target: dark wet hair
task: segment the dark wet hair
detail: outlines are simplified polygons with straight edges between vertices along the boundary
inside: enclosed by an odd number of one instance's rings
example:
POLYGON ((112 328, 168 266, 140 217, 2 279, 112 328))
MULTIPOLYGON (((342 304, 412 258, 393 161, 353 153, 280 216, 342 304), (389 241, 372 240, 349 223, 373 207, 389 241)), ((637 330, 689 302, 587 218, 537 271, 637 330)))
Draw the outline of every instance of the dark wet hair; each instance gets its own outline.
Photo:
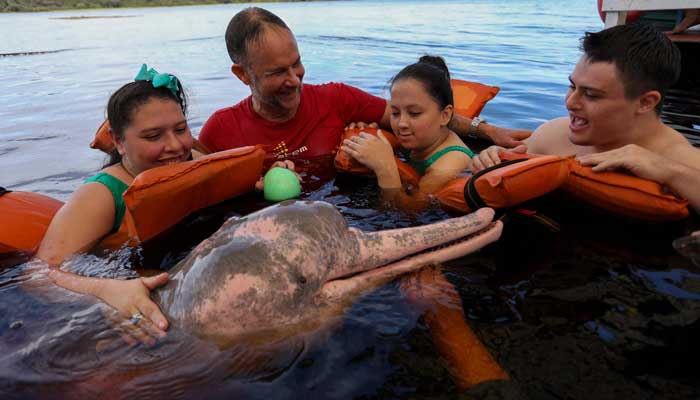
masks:
POLYGON ((442 57, 436 56, 425 55, 420 58, 418 62, 407 66, 391 79, 390 84, 392 86, 398 81, 409 78, 414 79, 422 83, 429 94, 439 105, 440 109, 444 109, 447 105, 453 105, 453 94, 450 82, 450 74, 447 65, 442 57))
POLYGON ((661 32, 649 24, 636 23, 625 25, 615 26, 596 33, 587 32, 581 40, 581 48, 590 62, 613 62, 620 76, 625 90, 626 97, 633 98, 651 90, 656 90, 660 92, 662 98, 656 108, 657 114, 661 112, 663 100, 670 86, 674 84, 680 75, 681 63, 681 55, 679 49, 661 32))
MULTIPOLYGON (((187 113, 187 99, 179 79, 177 83, 179 89, 177 97, 172 91, 165 87, 154 87, 151 81, 136 81, 128 83, 120 88, 110 96, 107 107, 107 115, 112 133, 121 140, 124 140, 124 133, 131 123, 135 112, 141 106, 148 102, 151 98, 155 98, 165 100, 171 100, 177 103, 186 117, 187 113)), ((110 159, 102 168, 121 162, 122 157, 115 148, 110 154, 110 159)))
POLYGON ((284 21, 274 14, 267 10, 257 7, 248 7, 237 13, 230 21, 226 30, 225 38, 228 54, 233 62, 239 64, 245 64, 247 60, 247 53, 249 44, 259 40, 264 32, 267 26, 282 28, 291 31, 284 21))

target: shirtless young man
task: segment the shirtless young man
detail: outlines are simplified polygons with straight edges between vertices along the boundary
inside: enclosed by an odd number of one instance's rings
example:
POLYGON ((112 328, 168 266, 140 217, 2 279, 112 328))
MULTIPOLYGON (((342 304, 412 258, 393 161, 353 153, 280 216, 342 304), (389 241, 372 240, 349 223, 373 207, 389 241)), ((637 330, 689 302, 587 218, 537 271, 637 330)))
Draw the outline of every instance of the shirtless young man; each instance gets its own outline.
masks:
MULTIPOLYGON (((592 166, 594 171, 624 170, 634 175, 663 184, 689 200, 690 206, 700 212, 700 150, 695 148, 678 132, 664 124, 660 118, 662 102, 669 87, 677 80, 680 73, 680 52, 667 37, 650 26, 633 24, 612 27, 597 33, 587 33, 582 40, 583 55, 569 78, 571 84, 565 100, 569 116, 555 119, 541 125, 524 143, 513 150, 536 154, 575 155, 582 164, 592 166)), ((493 146, 474 157, 472 167, 475 172, 499 163, 498 152, 502 147, 493 146)))

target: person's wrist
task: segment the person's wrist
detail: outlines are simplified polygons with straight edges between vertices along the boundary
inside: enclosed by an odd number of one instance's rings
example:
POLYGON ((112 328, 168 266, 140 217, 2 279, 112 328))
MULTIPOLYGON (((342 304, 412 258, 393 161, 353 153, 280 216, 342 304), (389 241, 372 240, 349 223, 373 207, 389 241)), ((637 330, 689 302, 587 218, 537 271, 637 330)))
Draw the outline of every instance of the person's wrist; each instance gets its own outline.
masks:
POLYGON ((489 131, 490 127, 487 122, 483 119, 479 117, 476 117, 471 120, 469 127, 468 135, 472 137, 490 139, 489 131))
POLYGON ((677 187, 683 185, 688 172, 688 167, 683 164, 670 160, 665 160, 667 161, 656 170, 660 173, 657 179, 659 184, 671 187, 677 187))
POLYGON ((391 162, 388 162, 384 161, 377 163, 377 164, 374 169, 376 175, 385 175, 383 176, 389 175, 393 166, 394 161, 392 157, 391 162))
POLYGON ((103 294, 104 296, 105 285, 108 280, 99 278, 91 278, 86 286, 86 290, 87 294, 91 295, 100 299, 104 300, 103 294))

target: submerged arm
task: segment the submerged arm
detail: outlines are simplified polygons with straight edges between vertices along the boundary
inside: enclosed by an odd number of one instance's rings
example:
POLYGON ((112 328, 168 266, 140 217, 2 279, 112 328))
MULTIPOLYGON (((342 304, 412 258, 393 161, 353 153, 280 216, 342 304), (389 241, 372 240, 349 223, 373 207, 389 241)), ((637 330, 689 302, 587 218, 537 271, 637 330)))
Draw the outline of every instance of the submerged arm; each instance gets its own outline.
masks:
POLYGON ((149 297, 149 291, 164 284, 168 279, 167 273, 151 278, 141 278, 127 281, 123 280, 102 278, 90 278, 59 270, 59 266, 70 257, 88 250, 111 231, 114 222, 115 208, 112 196, 108 189, 99 183, 89 183, 80 187, 54 217, 38 250, 36 257, 49 265, 51 269, 50 276, 55 284, 69 290, 98 297, 125 316, 130 316, 140 312, 158 326, 153 332, 162 334, 167 327, 167 321, 156 305, 149 297))

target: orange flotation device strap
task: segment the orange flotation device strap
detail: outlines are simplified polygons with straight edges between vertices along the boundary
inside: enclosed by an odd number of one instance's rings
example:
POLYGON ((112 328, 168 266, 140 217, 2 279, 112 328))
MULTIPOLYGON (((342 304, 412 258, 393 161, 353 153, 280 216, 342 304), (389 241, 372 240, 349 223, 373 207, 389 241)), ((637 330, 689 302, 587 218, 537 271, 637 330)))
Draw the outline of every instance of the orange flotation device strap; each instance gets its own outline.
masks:
POLYGON ((630 218, 651 221, 672 221, 686 218, 689 214, 688 201, 668 192, 663 186, 655 182, 619 172, 594 172, 591 167, 582 165, 573 158, 568 159, 570 173, 568 179, 561 189, 574 198, 595 207, 613 214, 630 218))
MULTIPOLYGON (((109 154, 115 149, 115 145, 112 139, 110 132, 111 127, 108 120, 105 120, 100 126, 96 132, 94 137, 90 144, 91 148, 100 150, 108 154, 109 154)), ((208 154, 212 152, 196 139, 194 139, 193 148, 203 154, 208 154)))
POLYGON ((53 217, 63 204, 61 201, 37 193, 8 191, 0 187, 0 254, 19 252, 34 252, 41 241, 53 217))
POLYGON ((434 343, 442 357, 446 360, 451 374, 455 383, 462 391, 483 382, 509 379, 507 372, 502 369, 469 326, 465 318, 461 299, 455 288, 445 277, 439 268, 424 268, 402 280, 401 287, 408 299, 415 305, 426 309, 423 318, 430 331, 434 343))

